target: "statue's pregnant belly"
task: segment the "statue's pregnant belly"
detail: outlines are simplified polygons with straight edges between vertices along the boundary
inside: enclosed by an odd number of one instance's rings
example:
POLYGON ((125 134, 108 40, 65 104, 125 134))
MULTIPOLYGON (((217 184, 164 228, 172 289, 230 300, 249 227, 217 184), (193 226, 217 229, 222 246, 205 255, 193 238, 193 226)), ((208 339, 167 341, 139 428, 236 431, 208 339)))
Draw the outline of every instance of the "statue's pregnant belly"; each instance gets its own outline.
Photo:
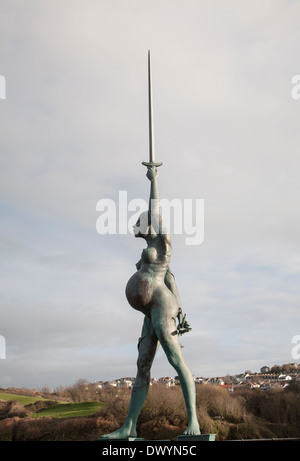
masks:
POLYGON ((126 289, 126 296, 129 303, 134 309, 139 310, 147 314, 148 309, 153 297, 154 286, 154 282, 153 277, 147 272, 138 271, 130 278, 127 284, 126 289))

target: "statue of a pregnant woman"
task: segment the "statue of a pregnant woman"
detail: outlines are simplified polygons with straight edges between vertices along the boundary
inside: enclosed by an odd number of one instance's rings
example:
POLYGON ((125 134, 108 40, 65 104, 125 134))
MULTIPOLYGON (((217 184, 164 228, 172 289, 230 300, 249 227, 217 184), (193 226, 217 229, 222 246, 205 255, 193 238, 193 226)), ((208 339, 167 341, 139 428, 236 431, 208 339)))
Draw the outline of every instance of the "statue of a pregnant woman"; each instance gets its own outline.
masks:
POLYGON ((170 363, 174 368, 179 377, 185 401, 188 417, 188 427, 183 434, 190 435, 201 434, 196 413, 195 385, 192 373, 183 358, 179 335, 190 330, 190 326, 186 321, 181 308, 180 300, 174 278, 169 266, 170 262, 172 247, 170 235, 164 228, 160 213, 158 189, 157 169, 160 163, 155 163, 154 156, 152 121, 150 54, 148 54, 149 93, 150 162, 144 162, 147 168, 147 176, 151 184, 150 191, 149 210, 141 215, 134 228, 135 237, 144 239, 148 246, 143 250, 140 261, 136 265, 137 270, 128 281, 126 288, 126 296, 131 306, 144 314, 144 321, 138 345, 137 376, 132 390, 130 403, 127 417, 123 426, 111 434, 103 435, 100 439, 124 439, 137 436, 136 429, 137 420, 147 395, 150 382, 150 371, 158 345, 161 345, 170 363), (178 318, 178 326, 175 325, 178 318))

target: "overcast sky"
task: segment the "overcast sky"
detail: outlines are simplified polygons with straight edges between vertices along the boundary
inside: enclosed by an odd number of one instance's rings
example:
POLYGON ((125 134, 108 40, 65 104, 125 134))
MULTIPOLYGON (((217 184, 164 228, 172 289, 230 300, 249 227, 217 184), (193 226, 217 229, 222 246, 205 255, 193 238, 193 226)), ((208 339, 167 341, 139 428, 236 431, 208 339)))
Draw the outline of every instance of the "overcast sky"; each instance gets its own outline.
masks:
MULTIPOLYGON (((125 284, 134 271, 145 243, 129 234, 101 235, 96 230, 98 200, 109 198, 118 203, 119 191, 127 191, 128 201, 138 198, 148 200, 149 184, 142 161, 148 161, 147 52, 151 48, 156 156, 163 164, 159 171, 160 198, 204 200, 204 242, 200 245, 187 245, 184 234, 174 235, 172 263, 184 310, 193 330, 182 337, 183 353, 195 376, 220 376, 295 361, 291 354, 293 336, 300 334, 299 284, 300 268, 299 226, 299 182, 300 101, 292 98, 292 77, 300 73, 300 1, 296 0, 84 0, 0 0, 0 73, 6 80, 6 99, 0 99, 1 156, 0 179, 1 224, 0 229, 0 334, 6 338, 6 359, 0 360, 0 386, 54 387, 73 383, 80 378, 95 381, 135 375, 138 339, 144 316, 130 307, 125 296, 125 284)), ((176 375, 160 350, 152 369, 155 377, 176 375)))

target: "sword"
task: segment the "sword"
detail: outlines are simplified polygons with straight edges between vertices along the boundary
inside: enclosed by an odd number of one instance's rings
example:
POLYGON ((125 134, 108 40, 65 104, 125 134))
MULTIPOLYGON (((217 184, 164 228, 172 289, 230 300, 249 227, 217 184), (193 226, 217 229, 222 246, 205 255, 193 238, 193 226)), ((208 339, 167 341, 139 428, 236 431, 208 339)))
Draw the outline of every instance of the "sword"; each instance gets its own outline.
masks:
POLYGON ((151 61, 150 50, 148 50, 148 99, 149 121, 149 162, 142 162, 142 164, 148 167, 158 167, 162 165, 161 161, 160 163, 155 162, 154 136, 153 121, 153 112, 152 93, 152 89, 151 66, 151 61))

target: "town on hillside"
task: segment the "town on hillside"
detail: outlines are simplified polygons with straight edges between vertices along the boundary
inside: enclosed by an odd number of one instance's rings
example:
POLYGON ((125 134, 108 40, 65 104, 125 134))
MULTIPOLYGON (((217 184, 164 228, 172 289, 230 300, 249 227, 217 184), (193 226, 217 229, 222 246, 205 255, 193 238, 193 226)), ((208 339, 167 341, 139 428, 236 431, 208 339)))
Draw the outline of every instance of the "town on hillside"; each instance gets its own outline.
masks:
MULTIPOLYGON (((300 385, 300 364, 296 363, 283 364, 285 365, 263 366, 259 372, 252 372, 248 370, 243 373, 234 375, 228 375, 221 377, 194 377, 196 385, 210 384, 224 388, 231 392, 238 388, 243 388, 267 390, 279 388, 285 388, 291 384, 291 382, 295 382, 300 385)), ((88 385, 101 389, 114 388, 130 388, 134 385, 135 377, 124 377, 109 381, 96 381, 88 385)), ((175 386, 180 384, 178 376, 174 377, 151 378, 150 386, 156 383, 165 385, 167 387, 175 386)))

